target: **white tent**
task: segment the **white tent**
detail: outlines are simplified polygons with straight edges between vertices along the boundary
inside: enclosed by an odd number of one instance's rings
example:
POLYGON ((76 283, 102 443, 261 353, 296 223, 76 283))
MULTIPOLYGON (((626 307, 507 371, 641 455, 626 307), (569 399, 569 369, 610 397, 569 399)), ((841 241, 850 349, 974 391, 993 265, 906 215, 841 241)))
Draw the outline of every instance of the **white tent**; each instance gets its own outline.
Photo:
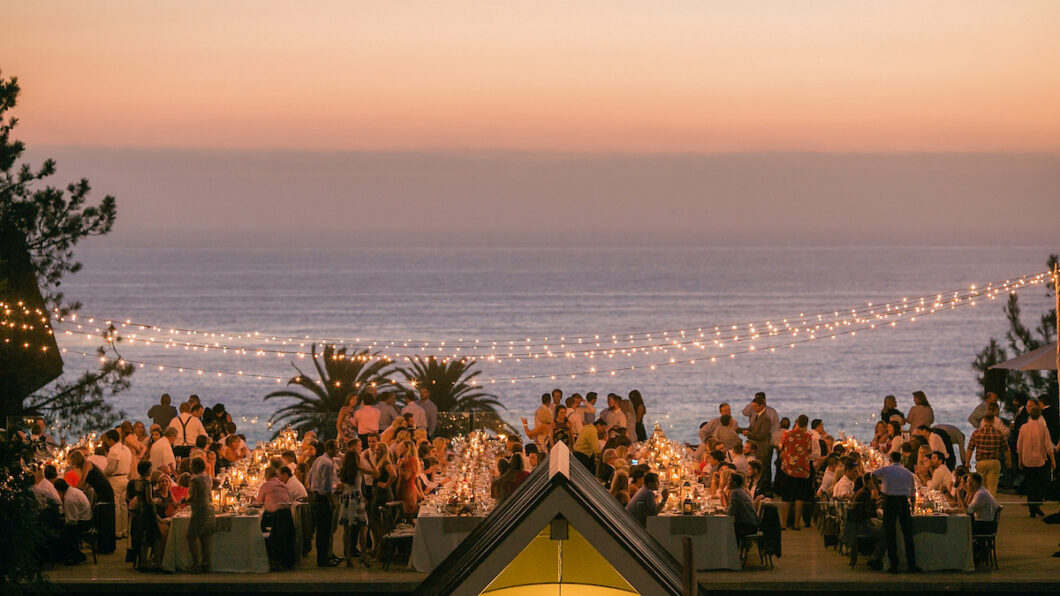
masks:
POLYGON ((1031 370, 1057 370, 1057 345, 1055 341, 1053 343, 1020 355, 1001 363, 991 366, 990 369, 1000 369, 1030 371, 1031 370))

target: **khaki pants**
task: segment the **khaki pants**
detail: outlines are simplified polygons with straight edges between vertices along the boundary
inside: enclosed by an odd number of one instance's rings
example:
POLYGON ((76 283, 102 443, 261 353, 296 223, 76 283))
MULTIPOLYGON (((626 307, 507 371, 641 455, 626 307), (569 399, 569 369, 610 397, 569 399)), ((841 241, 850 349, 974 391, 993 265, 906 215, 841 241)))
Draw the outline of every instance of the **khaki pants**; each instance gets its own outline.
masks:
POLYGON ((128 502, 126 498, 126 493, 128 482, 128 476, 110 476, 108 479, 114 491, 115 511, 115 534, 117 538, 129 535, 129 523, 128 502))
POLYGON ((1001 462, 995 458, 991 460, 977 460, 975 471, 981 475, 983 479, 983 485, 996 499, 1001 468, 1001 462))

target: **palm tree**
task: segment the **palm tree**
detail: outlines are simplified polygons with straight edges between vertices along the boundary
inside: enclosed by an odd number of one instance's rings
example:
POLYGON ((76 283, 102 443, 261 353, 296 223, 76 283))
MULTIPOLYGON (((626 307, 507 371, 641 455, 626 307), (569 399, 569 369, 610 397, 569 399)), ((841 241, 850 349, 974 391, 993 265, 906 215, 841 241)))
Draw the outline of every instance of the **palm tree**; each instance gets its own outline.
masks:
MULTIPOLYGON (((497 396, 482 390, 480 385, 475 384, 474 379, 483 372, 479 370, 471 371, 476 361, 464 359, 444 359, 440 361, 433 356, 427 357, 416 356, 410 359, 407 367, 398 368, 397 372, 402 375, 413 390, 409 393, 414 395, 415 390, 425 387, 429 389, 431 401, 435 404, 440 412, 463 412, 483 414, 477 417, 483 424, 474 424, 470 426, 489 428, 498 432, 516 432, 499 415, 497 408, 506 409, 496 398, 497 396)), ((437 434, 449 434, 471 429, 455 421, 456 417, 440 416, 437 434), (454 418, 454 424, 447 425, 443 422, 447 418, 454 418)))
POLYGON ((324 344, 323 354, 318 356, 317 345, 313 344, 311 351, 312 357, 319 379, 312 379, 292 363, 298 374, 289 380, 286 389, 272 392, 265 396, 265 400, 277 397, 295 398, 297 401, 280 409, 273 414, 269 421, 281 426, 290 424, 293 429, 302 433, 314 429, 322 439, 337 437, 336 425, 337 416, 351 392, 363 396, 370 386, 394 383, 389 378, 391 361, 367 350, 348 352, 346 347, 339 348, 331 344, 324 344), (302 390, 291 389, 292 385, 302 390))

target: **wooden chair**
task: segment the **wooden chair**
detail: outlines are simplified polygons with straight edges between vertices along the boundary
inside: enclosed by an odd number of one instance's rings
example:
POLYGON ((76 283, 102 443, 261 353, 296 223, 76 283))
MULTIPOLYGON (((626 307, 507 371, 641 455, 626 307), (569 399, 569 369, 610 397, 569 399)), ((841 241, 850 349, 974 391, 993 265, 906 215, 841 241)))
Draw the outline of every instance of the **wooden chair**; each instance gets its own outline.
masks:
POLYGON ((411 550, 414 533, 414 527, 398 527, 398 523, 404 516, 402 501, 391 501, 378 508, 378 514, 380 521, 380 557, 384 570, 388 570, 391 562, 397 554, 403 554, 411 557, 411 550))
POLYGON ((756 547, 758 553, 760 565, 769 569, 773 569, 773 560, 772 552, 765 545, 766 540, 764 533, 760 531, 753 534, 745 535, 739 543, 741 567, 745 569, 752 545, 756 547))
POLYGON ((972 522, 973 532, 972 536, 973 544, 973 557, 977 565, 981 561, 994 568, 998 568, 996 552, 996 537, 1003 506, 998 506, 992 521, 977 521, 973 518, 972 522))

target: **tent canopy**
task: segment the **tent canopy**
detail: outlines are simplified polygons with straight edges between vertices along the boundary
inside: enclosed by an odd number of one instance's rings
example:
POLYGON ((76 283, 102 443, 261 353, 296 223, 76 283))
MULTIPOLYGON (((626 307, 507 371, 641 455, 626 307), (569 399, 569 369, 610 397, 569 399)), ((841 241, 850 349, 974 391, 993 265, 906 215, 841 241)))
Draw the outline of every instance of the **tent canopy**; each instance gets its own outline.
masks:
POLYGON ((1056 341, 1035 350, 1022 354, 1004 362, 991 366, 991 369, 1021 370, 1025 371, 1034 370, 1057 370, 1056 360, 1057 348, 1056 341))

